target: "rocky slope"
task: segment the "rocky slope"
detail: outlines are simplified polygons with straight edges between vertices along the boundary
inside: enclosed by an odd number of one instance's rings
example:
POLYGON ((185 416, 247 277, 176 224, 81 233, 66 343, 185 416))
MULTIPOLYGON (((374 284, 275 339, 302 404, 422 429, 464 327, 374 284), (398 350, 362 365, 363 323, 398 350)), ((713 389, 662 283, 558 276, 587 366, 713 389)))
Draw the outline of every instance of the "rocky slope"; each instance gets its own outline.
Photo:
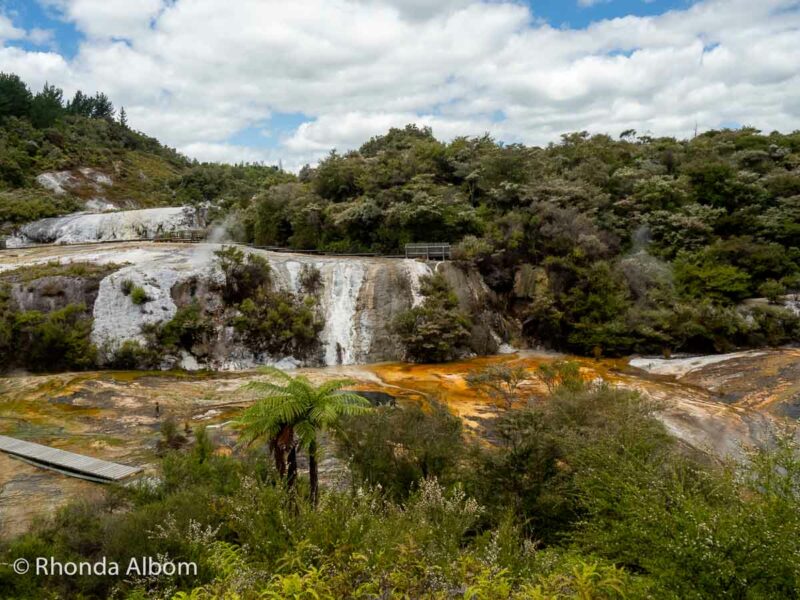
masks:
POLYGON ((204 228, 206 224, 204 212, 200 209, 188 207, 166 207, 114 212, 90 213, 77 213, 61 217, 46 218, 24 225, 12 236, 6 240, 7 247, 22 247, 37 244, 68 244, 115 241, 120 240, 135 240, 192 229, 204 228))
MULTIPOLYGON (((465 309, 489 305, 489 292, 477 274, 463 271, 451 264, 440 264, 398 259, 314 256, 244 249, 268 259, 275 283, 279 288, 298 293, 302 268, 312 268, 319 272, 321 284, 318 294, 318 305, 324 319, 319 350, 314 356, 303 360, 290 356, 267 356, 255 354, 241 343, 225 323, 217 323, 217 340, 208 359, 201 361, 187 354, 179 357, 179 366, 186 368, 234 369, 269 363, 295 366, 301 363, 315 365, 363 364, 402 358, 401 346, 391 331, 391 324, 397 314, 420 302, 420 278, 438 268, 451 281, 465 309)), ((69 298, 89 306, 93 316, 92 340, 104 354, 110 355, 126 340, 143 340, 142 325, 169 321, 181 306, 185 306, 199 295, 205 307, 220 303, 218 287, 221 276, 214 252, 223 246, 216 244, 184 244, 137 242, 95 245, 18 248, 0 253, 0 271, 45 264, 51 261, 121 266, 101 280, 92 293, 79 294, 77 282, 71 282, 69 298), (139 306, 126 293, 124 281, 146 292, 147 301, 139 306)), ((485 310, 473 329, 476 344, 490 353, 505 341, 492 327, 493 315, 485 310)), ((27 305, 37 306, 36 285, 29 285, 27 305)), ((120 214, 111 213, 102 217, 110 218, 120 214)))

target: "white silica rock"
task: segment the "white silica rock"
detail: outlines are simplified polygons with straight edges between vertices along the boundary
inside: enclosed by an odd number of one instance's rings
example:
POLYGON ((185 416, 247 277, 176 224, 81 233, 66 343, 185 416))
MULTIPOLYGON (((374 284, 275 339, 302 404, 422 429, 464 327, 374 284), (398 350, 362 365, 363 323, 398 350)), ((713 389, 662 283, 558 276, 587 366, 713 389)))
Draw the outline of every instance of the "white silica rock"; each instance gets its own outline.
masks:
MULTIPOLYGON (((155 250, 136 253, 120 248, 119 257, 130 264, 104 278, 100 283, 98 294, 93 310, 93 323, 92 340, 103 353, 110 354, 126 340, 144 341, 141 327, 146 324, 170 321, 177 311, 177 307, 172 297, 173 286, 194 276, 219 280, 221 275, 212 262, 213 254, 209 253, 199 262, 195 260, 195 247, 191 246, 179 252, 153 244, 155 250), (140 305, 134 304, 130 295, 124 292, 123 281, 128 281, 144 290, 148 300, 140 305)), ((113 256, 114 252, 107 252, 104 257, 113 256)))
POLYGON ((156 323, 170 320, 178 310, 171 296, 171 287, 179 281, 178 272, 153 265, 152 269, 143 269, 139 266, 126 267, 108 276, 101 281, 97 298, 93 310, 94 321, 92 335, 93 342, 103 351, 110 352, 118 348, 121 343, 127 340, 145 341, 142 335, 142 326, 149 323, 156 323), (130 295, 123 294, 123 283, 128 279, 133 285, 143 288, 149 299, 141 305, 134 304, 130 295))
POLYGON ((284 288, 296 293, 301 291, 301 274, 304 268, 319 270, 322 285, 319 291, 319 302, 324 318, 324 328, 320 336, 323 348, 323 360, 326 365, 353 364, 358 361, 358 356, 369 350, 363 346, 368 342, 369 332, 364 330, 368 325, 358 319, 358 302, 368 267, 366 261, 357 259, 321 257, 297 255, 271 255, 270 262, 278 274, 284 288))
MULTIPOLYGON (((259 365, 303 366, 363 364, 402 358, 402 347, 392 331, 392 323, 398 314, 421 302, 420 278, 432 272, 433 265, 406 259, 317 256, 271 252, 243 247, 243 251, 263 256, 270 263, 274 286, 301 295, 303 268, 319 270, 318 309, 324 320, 317 353, 304 357, 255 355, 228 323, 217 323, 217 336, 206 362, 186 354, 177 358, 185 369, 208 368, 230 370, 250 369, 259 365)), ((220 302, 217 291, 223 278, 215 253, 223 245, 210 243, 188 244, 130 242, 91 245, 30 248, 0 255, 0 270, 50 261, 110 263, 125 265, 101 280, 93 311, 92 340, 106 359, 127 340, 144 341, 142 325, 169 321, 177 313, 176 296, 186 302, 183 289, 175 286, 194 278, 203 283, 203 303, 207 306, 220 302), (149 300, 137 306, 123 290, 125 280, 143 289, 149 300)), ((478 285, 465 279, 464 286, 478 285)))
POLYGON ((63 171, 59 172, 46 172, 39 175, 36 178, 37 183, 43 187, 59 195, 67 193, 67 187, 71 184, 75 183, 76 180, 73 174, 69 171, 63 171))
POLYGON ((160 234, 201 227, 205 225, 201 211, 191 207, 165 207, 124 211, 95 213, 76 213, 60 217, 47 218, 24 225, 17 234, 7 240, 7 247, 19 247, 38 244, 67 244, 132 240, 153 237, 160 234))
POLYGON ((83 167, 78 170, 84 178, 95 185, 98 190, 102 186, 113 186, 113 180, 107 175, 94 169, 87 167, 83 167))
POLYGON ((429 264, 421 261, 413 260, 403 260, 404 264, 408 274, 411 287, 412 301, 412 306, 416 307, 420 305, 424 299, 420 291, 421 287, 420 279, 424 276, 433 274, 434 270, 429 264))
POLYGON ((419 305, 423 299, 420 293, 420 278, 433 272, 429 265, 415 260, 380 259, 315 256, 292 254, 269 253, 268 258, 281 286, 298 294, 301 290, 301 274, 304 268, 319 270, 322 285, 318 298, 326 324, 320 336, 323 350, 322 360, 325 365, 348 365, 369 362, 378 336, 386 336, 390 318, 402 309, 393 310, 392 301, 404 301, 403 308, 419 305), (385 290, 380 284, 382 280, 388 285, 385 290))
POLYGON ((669 359, 657 358, 634 358, 629 361, 629 365, 657 375, 667 375, 679 378, 710 365, 740 358, 758 356, 764 353, 760 351, 742 351, 724 354, 673 358, 669 359))
POLYGON ((117 206, 109 202, 105 198, 99 197, 95 197, 86 201, 84 207, 87 211, 96 212, 107 212, 119 210, 117 206))

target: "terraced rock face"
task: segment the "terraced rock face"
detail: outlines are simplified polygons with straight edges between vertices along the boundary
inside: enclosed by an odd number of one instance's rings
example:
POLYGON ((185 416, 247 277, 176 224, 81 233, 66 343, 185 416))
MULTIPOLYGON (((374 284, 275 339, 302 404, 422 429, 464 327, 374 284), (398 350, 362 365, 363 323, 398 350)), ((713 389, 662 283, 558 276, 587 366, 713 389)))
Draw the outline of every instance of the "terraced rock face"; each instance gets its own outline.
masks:
MULTIPOLYGON (((280 288, 297 294, 300 290, 300 275, 305 267, 319 271, 321 285, 317 293, 319 309, 324 319, 318 354, 308 357, 256 355, 242 344, 223 323, 218 323, 218 342, 208 358, 184 357, 183 368, 242 369, 260 364, 319 365, 365 364, 402 358, 402 346, 391 330, 392 322, 399 313, 421 302, 420 278, 439 267, 451 281, 465 308, 486 302, 489 292, 477 273, 462 273, 452 265, 393 259, 313 256, 244 249, 266 258, 270 264, 275 284, 280 288)), ((87 303, 93 315, 92 340, 108 357, 127 340, 143 341, 142 327, 147 324, 167 322, 174 317, 180 305, 192 301, 181 291, 192 281, 202 281, 202 302, 207 305, 220 302, 215 289, 222 279, 214 252, 222 247, 218 244, 176 244, 138 242, 100 245, 22 248, 0 253, 0 271, 45 263, 50 261, 124 265, 100 281, 95 294, 87 303), (133 303, 124 282, 142 289, 148 299, 142 304, 133 303)), ((500 339, 491 330, 489 314, 474 337, 482 342, 474 347, 477 352, 494 352, 500 339)))
MULTIPOLYGON (((254 373, 241 371, 266 362, 297 367, 295 357, 255 355, 220 323, 221 336, 205 361, 183 356, 185 368, 207 367, 218 371, 213 374, 110 372, 0 378, 0 433, 120 462, 141 465, 154 463, 160 424, 169 415, 191 427, 201 422, 216 426, 220 445, 229 450, 236 439, 225 425, 249 399, 239 389, 254 373)), ((391 259, 307 256, 245 249, 268 259, 276 286, 297 293, 304 266, 320 271, 319 306, 326 319, 317 354, 305 360, 308 375, 317 381, 344 375, 357 380, 359 389, 389 394, 404 402, 439 397, 477 431, 499 409, 467 387, 465 376, 474 369, 499 361, 522 365, 531 375, 521 388, 526 396, 540 396, 545 392, 534 376, 535 368, 555 355, 526 353, 472 359, 443 365, 367 364, 400 359, 400 346, 390 330, 396 314, 420 302, 420 278, 436 269, 449 280, 464 309, 490 305, 491 295, 477 274, 461 271, 454 265, 391 259)), ((220 244, 175 244, 143 242, 20 248, 0 252, 0 273, 23 267, 30 277, 11 275, 13 300, 25 309, 50 310, 82 298, 93 316, 92 340, 101 348, 109 352, 127 340, 141 339, 142 324, 168 321, 198 293, 208 305, 219 301, 215 283, 221 279, 214 254, 220 244), (81 264, 92 273, 90 286, 47 265, 52 261, 81 264), (148 301, 135 304, 122 283, 128 281, 144 290, 148 301)), ((617 361, 578 359, 585 378, 641 391, 660 403, 660 417, 668 429, 685 443, 719 456, 743 456, 743 446, 771 443, 777 424, 789 425, 800 412, 800 349, 758 351, 711 357, 617 361)), ((31 518, 33 504, 50 510, 68 498, 96 488, 53 474, 46 475, 0 456, 0 536, 21 531, 31 518)), ((472 337, 486 345, 478 351, 495 352, 503 340, 496 339, 488 311, 472 337)))
POLYGON ((757 350, 705 357, 690 358, 665 361, 640 359, 630 363, 656 375, 671 375, 681 384, 707 390, 716 401, 737 409, 754 410, 779 417, 800 418, 800 349, 785 349, 780 351, 766 350, 757 350))
POLYGON ((47 218, 24 225, 17 234, 6 241, 7 247, 20 247, 36 244, 67 244, 133 240, 190 229, 202 228, 206 225, 203 211, 192 207, 168 207, 112 212, 86 213, 77 213, 59 217, 47 218))

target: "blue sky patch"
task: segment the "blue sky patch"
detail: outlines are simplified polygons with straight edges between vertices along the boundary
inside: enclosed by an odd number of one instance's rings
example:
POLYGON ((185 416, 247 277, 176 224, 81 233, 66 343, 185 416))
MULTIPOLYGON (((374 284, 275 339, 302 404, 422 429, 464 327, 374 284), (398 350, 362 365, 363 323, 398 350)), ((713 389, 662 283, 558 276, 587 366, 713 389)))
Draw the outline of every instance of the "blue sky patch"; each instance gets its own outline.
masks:
POLYGON ((230 144, 258 148, 277 148, 281 146, 282 139, 288 136, 303 123, 313 120, 305 114, 298 112, 296 113, 273 113, 269 119, 246 128, 239 131, 227 140, 230 144))
POLYGON ((652 16, 662 14, 669 11, 685 9, 694 4, 696 0, 588 0, 582 4, 577 0, 529 0, 528 2, 535 18, 545 19, 551 26, 559 28, 584 28, 596 21, 627 16, 652 16))
POLYGON ((43 51, 54 50, 68 59, 76 55, 82 36, 72 24, 60 19, 58 13, 53 9, 31 0, 0 0, 0 12, 10 19, 16 27, 29 31, 36 28, 53 31, 53 42, 52 47, 47 44, 38 45, 28 40, 17 40, 6 42, 11 46, 17 46, 29 51, 43 51))

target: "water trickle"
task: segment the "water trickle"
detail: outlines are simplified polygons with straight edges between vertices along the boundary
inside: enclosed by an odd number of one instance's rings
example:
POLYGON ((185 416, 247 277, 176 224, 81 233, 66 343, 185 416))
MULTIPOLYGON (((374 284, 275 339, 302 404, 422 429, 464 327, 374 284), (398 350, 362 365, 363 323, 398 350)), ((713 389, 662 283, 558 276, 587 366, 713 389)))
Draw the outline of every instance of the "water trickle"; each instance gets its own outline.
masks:
POLYGON ((424 299, 421 293, 421 285, 420 280, 422 276, 430 275, 434 272, 429 263, 415 260, 404 260, 404 265, 408 274, 412 298, 412 306, 415 307, 421 304, 424 299))
POLYGON ((356 363, 356 311, 359 293, 364 279, 365 269, 363 263, 337 261, 326 265, 322 272, 325 283, 325 296, 323 304, 325 308, 325 328, 322 333, 322 338, 325 349, 325 365, 346 364, 356 363))

